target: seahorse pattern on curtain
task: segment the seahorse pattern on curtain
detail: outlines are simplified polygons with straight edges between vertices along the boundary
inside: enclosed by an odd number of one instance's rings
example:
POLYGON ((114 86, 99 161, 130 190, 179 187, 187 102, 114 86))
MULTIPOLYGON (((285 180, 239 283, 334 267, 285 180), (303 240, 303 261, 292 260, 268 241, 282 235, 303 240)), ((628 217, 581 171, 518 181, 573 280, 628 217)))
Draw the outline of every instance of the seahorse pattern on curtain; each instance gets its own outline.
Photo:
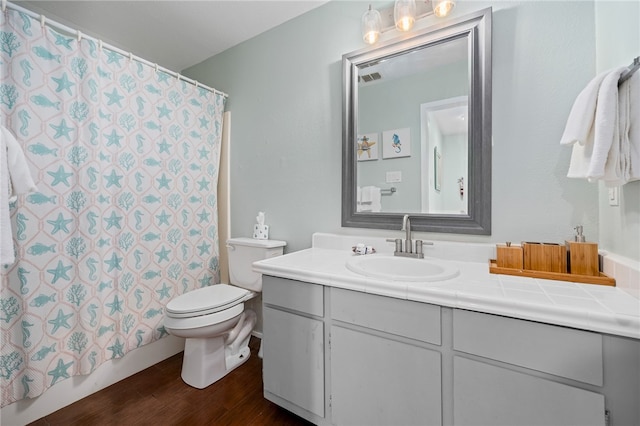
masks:
POLYGON ((224 97, 190 84, 87 40, 63 35, 20 12, 8 10, 0 16, 1 81, 0 90, 2 124, 14 132, 24 150, 39 191, 19 198, 11 207, 17 263, 2 268, 2 290, 0 299, 2 406, 23 398, 35 397, 53 385, 74 375, 89 374, 105 360, 122 357, 129 351, 167 335, 162 323, 164 305, 172 298, 194 288, 219 283, 216 192, 224 97))

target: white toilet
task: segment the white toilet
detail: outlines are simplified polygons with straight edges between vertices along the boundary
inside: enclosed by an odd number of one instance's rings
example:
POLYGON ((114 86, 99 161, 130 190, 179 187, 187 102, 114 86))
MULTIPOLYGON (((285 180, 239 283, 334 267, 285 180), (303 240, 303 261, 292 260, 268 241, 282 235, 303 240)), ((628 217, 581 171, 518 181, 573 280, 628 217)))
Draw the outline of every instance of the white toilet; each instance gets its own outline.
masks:
POLYGON ((274 240, 262 240, 247 238, 232 238, 227 241, 230 284, 219 284, 197 289, 183 294, 172 300, 166 306, 164 324, 166 330, 173 335, 186 338, 181 377, 188 385, 201 389, 206 387, 220 379, 247 360, 251 354, 248 345, 251 332, 256 322, 256 314, 251 309, 244 310, 244 302, 256 296, 262 289, 262 275, 252 271, 252 262, 281 255, 287 242, 274 240))

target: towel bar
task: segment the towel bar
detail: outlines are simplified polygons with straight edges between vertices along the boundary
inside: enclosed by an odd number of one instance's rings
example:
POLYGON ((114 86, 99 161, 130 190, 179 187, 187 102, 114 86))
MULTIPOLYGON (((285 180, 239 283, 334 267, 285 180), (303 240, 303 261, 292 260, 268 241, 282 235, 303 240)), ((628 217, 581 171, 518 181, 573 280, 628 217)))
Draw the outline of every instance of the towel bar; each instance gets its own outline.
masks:
POLYGON ((395 187, 393 187, 386 189, 384 188, 380 190, 382 196, 383 195, 392 195, 397 191, 395 187))
POLYGON ((619 86, 625 81, 631 77, 640 67, 640 56, 639 56, 635 58, 634 59, 628 70, 623 73, 619 79, 618 83, 618 87, 619 86))

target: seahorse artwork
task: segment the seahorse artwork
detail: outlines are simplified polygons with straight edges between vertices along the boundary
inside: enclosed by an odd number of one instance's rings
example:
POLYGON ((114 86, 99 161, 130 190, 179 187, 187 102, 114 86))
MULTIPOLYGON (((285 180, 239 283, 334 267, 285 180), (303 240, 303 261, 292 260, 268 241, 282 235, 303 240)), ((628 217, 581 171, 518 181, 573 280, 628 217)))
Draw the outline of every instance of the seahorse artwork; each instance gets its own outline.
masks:
POLYGON ((394 152, 399 153, 402 151, 402 144, 400 139, 398 135, 394 133, 392 137, 392 147, 394 148, 394 152))

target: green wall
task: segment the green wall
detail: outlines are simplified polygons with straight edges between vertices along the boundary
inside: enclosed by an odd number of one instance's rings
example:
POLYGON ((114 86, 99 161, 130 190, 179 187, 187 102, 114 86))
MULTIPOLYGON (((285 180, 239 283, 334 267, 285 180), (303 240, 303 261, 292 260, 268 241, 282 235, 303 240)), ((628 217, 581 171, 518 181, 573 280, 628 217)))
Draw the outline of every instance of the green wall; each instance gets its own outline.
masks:
MULTIPOLYGON (((231 151, 232 235, 250 236, 257 211, 266 211, 266 221, 271 227, 271 237, 288 241, 288 252, 310 247, 312 232, 319 231, 394 237, 401 232, 341 228, 341 55, 365 47, 360 37, 360 19, 367 6, 364 2, 333 1, 184 71, 186 75, 230 94, 228 109, 232 112, 231 151)), ((492 242, 530 240, 559 242, 571 236, 574 225, 583 224, 588 239, 597 240, 599 232, 598 187, 585 181, 565 178, 572 150, 558 145, 569 111, 577 95, 596 73, 596 20, 594 3, 590 1, 539 2, 535 1, 458 2, 453 17, 458 17, 489 6, 493 6, 493 229, 492 236, 429 235, 424 238, 492 242)), ((418 22, 420 26, 433 25, 436 18, 430 17, 418 22)), ((621 217, 631 216, 637 223, 638 206, 621 217)), ((638 22, 636 18, 628 32, 637 36, 638 22)), ((396 30, 384 34, 385 38, 398 37, 396 30)), ((615 41, 625 44, 624 36, 615 41)))

